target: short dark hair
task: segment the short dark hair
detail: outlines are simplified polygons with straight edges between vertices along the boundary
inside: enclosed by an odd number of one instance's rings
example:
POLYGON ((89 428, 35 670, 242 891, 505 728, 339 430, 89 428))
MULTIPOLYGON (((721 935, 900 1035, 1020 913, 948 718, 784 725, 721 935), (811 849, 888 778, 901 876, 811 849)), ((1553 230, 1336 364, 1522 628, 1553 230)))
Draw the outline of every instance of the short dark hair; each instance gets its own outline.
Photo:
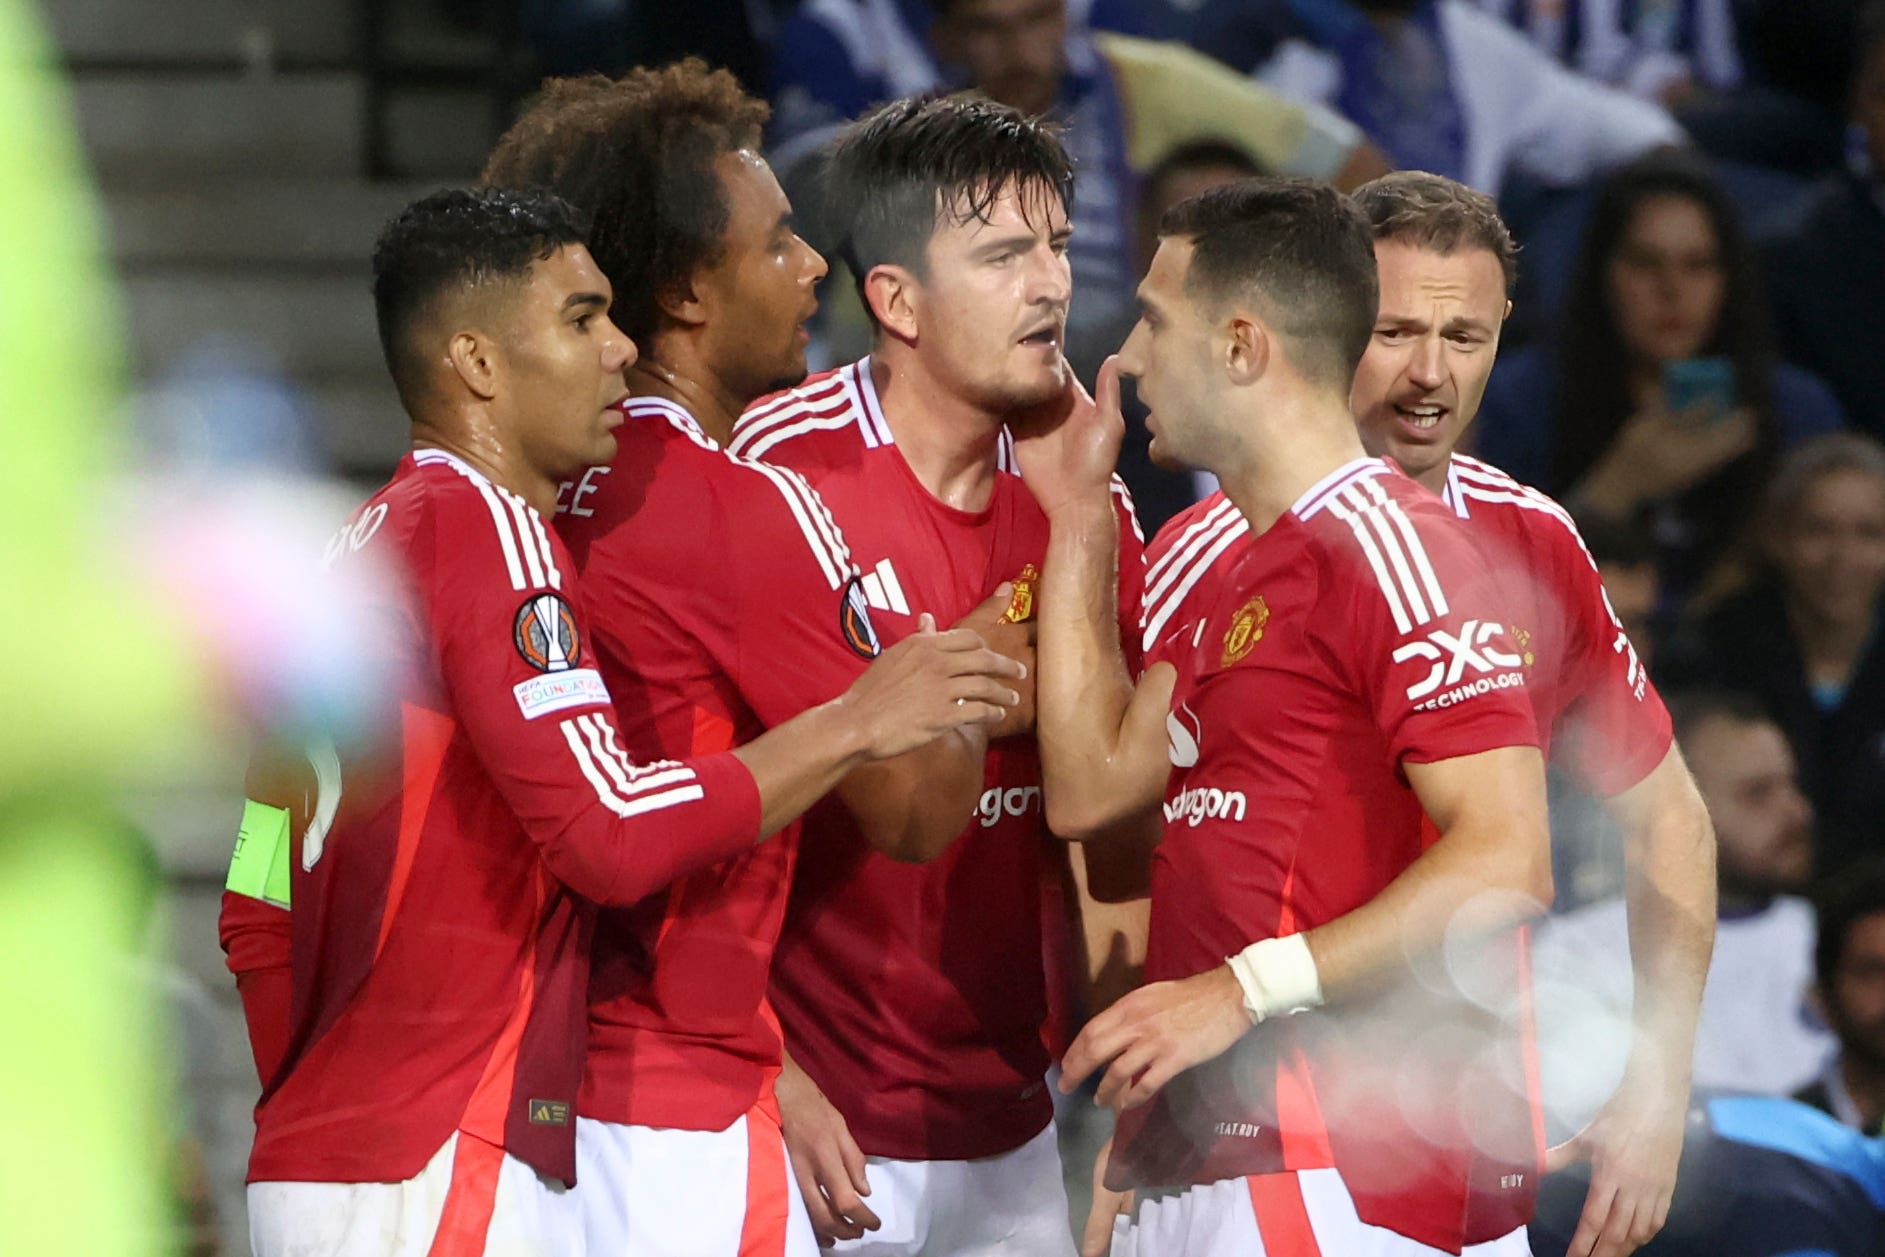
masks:
POLYGON ((484 167, 482 183, 492 186, 548 188, 591 217, 590 251, 615 290, 611 318, 630 339, 645 342, 660 326, 660 302, 720 258, 730 213, 715 162, 723 154, 759 147, 769 108, 746 93, 734 75, 689 58, 661 68, 637 68, 617 80, 598 74, 549 80, 534 103, 498 142, 484 167))
POLYGON ((1843 957, 1850 932, 1862 920, 1885 911, 1885 859, 1874 857, 1855 862, 1819 888, 1815 896, 1818 924, 1815 952, 1815 977, 1823 992, 1830 991, 1843 957))
POLYGON ((973 92, 918 96, 892 101, 854 124, 839 141, 826 168, 821 208, 832 230, 838 252, 854 276, 866 311, 865 279, 876 265, 893 264, 924 275, 925 249, 940 224, 988 220, 996 202, 1011 187, 1021 194, 1026 214, 1036 191, 1055 198, 1071 214, 1074 166, 1054 126, 973 92))
POLYGON ((1280 331, 1293 342, 1291 360, 1313 381, 1347 390, 1368 343, 1378 312, 1378 280, 1369 225, 1350 199, 1325 184, 1299 178, 1255 177, 1226 184, 1171 207, 1160 222, 1160 236, 1190 239, 1195 250, 1184 282, 1191 300, 1213 311, 1235 298, 1257 295, 1280 331))
POLYGON ((1464 250, 1486 249, 1499 260, 1508 295, 1517 281, 1518 247, 1491 197, 1452 179, 1425 171, 1396 171, 1377 178, 1355 190, 1352 197, 1370 222, 1376 240, 1392 240, 1448 256, 1464 250))
POLYGON ((382 230, 373 252, 373 291, 379 337, 387 365, 403 403, 411 414, 425 393, 424 356, 412 342, 413 326, 450 292, 522 283, 535 262, 551 257, 559 248, 585 243, 587 224, 572 206, 545 191, 439 190, 407 206, 382 230))
POLYGON ((1712 720, 1723 720, 1738 724, 1777 724, 1771 713, 1758 698, 1744 692, 1725 688, 1701 687, 1669 694, 1667 698, 1674 740, 1680 747, 1704 724, 1712 720))

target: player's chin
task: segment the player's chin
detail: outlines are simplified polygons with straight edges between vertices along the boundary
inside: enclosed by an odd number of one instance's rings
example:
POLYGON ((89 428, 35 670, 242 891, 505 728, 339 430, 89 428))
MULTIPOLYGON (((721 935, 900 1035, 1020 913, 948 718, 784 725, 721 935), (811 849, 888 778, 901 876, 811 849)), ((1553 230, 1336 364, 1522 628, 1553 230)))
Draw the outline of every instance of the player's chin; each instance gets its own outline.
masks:
POLYGON ((618 441, 613 429, 598 434, 585 451, 583 459, 578 471, 585 470, 589 467, 606 464, 613 461, 618 450, 618 441))

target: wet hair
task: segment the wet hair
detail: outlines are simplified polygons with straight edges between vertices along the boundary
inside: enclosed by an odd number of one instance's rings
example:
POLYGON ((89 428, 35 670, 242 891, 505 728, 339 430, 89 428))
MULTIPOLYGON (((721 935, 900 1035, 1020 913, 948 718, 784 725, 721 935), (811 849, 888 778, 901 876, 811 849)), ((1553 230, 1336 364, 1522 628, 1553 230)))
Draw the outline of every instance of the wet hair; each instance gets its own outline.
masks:
POLYGON ((536 262, 550 258, 561 248, 584 243, 588 224, 574 208, 546 191, 440 190, 407 206, 381 231, 373 255, 373 291, 379 337, 390 374, 409 414, 415 412, 425 395, 428 353, 413 342, 417 326, 449 294, 521 287, 536 262))
POLYGON ((1842 870, 1837 877, 1821 886, 1815 896, 1818 927, 1814 957, 1816 978, 1821 991, 1830 996, 1852 930, 1864 919, 1885 912, 1885 859, 1875 857, 1858 861, 1842 870))
POLYGON ((1309 379, 1347 393, 1378 316, 1378 280, 1369 224, 1350 199, 1324 184, 1301 178, 1256 177, 1223 185, 1171 207, 1160 222, 1160 236, 1188 239, 1195 249, 1183 285, 1192 302, 1211 312, 1234 300, 1256 298, 1273 324, 1291 343, 1290 359, 1309 379))
POLYGON ((849 128, 832 152, 824 174, 820 211, 837 251, 854 276, 862 302, 875 321, 865 289, 866 278, 877 265, 896 265, 924 277, 928 244, 940 226, 988 221, 999 199, 1011 189, 1019 194, 1024 215, 1030 215, 1050 198, 1071 214, 1074 168, 1056 127, 975 93, 909 96, 881 107, 849 128))
POLYGON ((1481 248, 1492 253, 1501 266, 1508 295, 1517 281, 1518 247, 1491 197, 1449 178, 1421 171, 1398 171, 1374 179, 1350 194, 1370 222, 1376 241, 1395 241, 1446 256, 1481 248))
POLYGON ((1732 201, 1697 157, 1681 152, 1657 152, 1618 168, 1600 187, 1561 318, 1558 405, 1549 492, 1568 493, 1599 460, 1635 409, 1628 388, 1630 358, 1613 305, 1608 272, 1635 218, 1647 202, 1662 197, 1679 198, 1699 206, 1716 239, 1726 284, 1717 328, 1700 353, 1733 361, 1737 403, 1755 412, 1758 446, 1683 495, 1684 506, 1714 537, 1734 536, 1748 503, 1756 501, 1779 448, 1779 426, 1772 393, 1776 355, 1767 302, 1755 253, 1732 201))
POLYGON ((548 188, 591 217, 590 252, 615 291, 610 317, 627 336, 644 343, 661 325, 661 300, 686 290, 695 275, 721 258, 730 212, 715 161, 727 153, 759 148, 769 106, 748 95, 732 75, 690 58, 661 68, 638 68, 615 80, 599 74, 549 80, 540 95, 497 144, 485 166, 481 181, 488 186, 548 188))

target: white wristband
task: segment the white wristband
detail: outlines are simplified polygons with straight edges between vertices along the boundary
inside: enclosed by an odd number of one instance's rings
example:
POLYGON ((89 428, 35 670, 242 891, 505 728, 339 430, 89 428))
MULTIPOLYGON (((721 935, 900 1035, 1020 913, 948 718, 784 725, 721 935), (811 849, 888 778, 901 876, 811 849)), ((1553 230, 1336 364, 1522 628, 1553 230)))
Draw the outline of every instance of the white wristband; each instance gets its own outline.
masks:
POLYGON ((1315 962, 1302 933, 1284 937, 1260 940, 1226 961, 1242 989, 1244 1006, 1254 1024, 1278 1015, 1291 1014, 1321 1005, 1324 999, 1315 962))

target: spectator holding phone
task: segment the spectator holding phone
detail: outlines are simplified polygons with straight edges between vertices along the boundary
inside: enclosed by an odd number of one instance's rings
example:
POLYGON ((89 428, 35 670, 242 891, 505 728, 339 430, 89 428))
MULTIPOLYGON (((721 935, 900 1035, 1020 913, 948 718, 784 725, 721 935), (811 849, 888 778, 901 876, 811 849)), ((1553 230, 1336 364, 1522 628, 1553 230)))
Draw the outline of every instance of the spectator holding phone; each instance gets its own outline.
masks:
POLYGON ((1709 682, 1756 695, 1786 731, 1800 765, 1801 783, 1821 817, 1818 869, 1822 875, 1836 875, 1857 856, 1885 852, 1885 462, 1885 445, 1855 433, 1838 433, 1809 441, 1783 459, 1757 519, 1763 564, 1760 578, 1718 608, 1670 648, 1658 681, 1709 682))
POLYGON ((1482 408, 1479 448, 1487 459, 1594 516, 1651 528, 1669 591, 1684 596, 1739 532, 1782 450, 1843 423, 1839 404, 1817 379, 1777 361, 1769 316, 1753 252, 1732 204, 1697 157, 1686 153, 1658 151, 1620 168, 1601 184, 1556 339, 1502 359, 1492 376, 1482 408))

